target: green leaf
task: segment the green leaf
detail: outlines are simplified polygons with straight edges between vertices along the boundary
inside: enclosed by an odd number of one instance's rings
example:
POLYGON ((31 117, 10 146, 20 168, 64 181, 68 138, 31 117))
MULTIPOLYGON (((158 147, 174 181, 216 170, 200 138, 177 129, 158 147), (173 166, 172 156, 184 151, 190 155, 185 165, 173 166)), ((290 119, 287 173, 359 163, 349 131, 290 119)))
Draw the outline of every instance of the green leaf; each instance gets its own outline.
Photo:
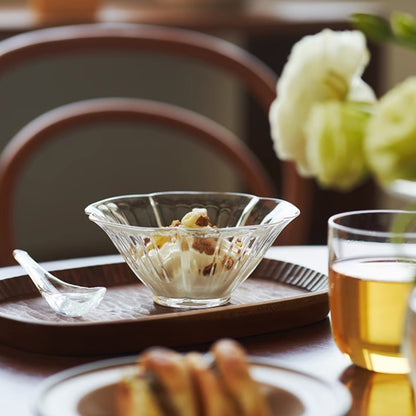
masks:
POLYGON ((416 19, 411 15, 407 13, 397 12, 392 14, 391 20, 391 24, 392 30, 397 42, 405 46, 416 48, 416 19))
POLYGON ((363 13, 358 13, 351 15, 351 20, 354 27, 358 30, 362 31, 368 39, 374 42, 379 43, 386 42, 394 40, 394 35, 391 27, 389 21, 381 17, 363 13))
POLYGON ((401 46, 416 49, 416 20, 411 14, 402 12, 393 12, 390 21, 382 17, 369 14, 361 13, 353 14, 351 17, 352 25, 358 30, 362 31, 369 40, 378 43, 382 43, 389 42, 397 44, 401 46))

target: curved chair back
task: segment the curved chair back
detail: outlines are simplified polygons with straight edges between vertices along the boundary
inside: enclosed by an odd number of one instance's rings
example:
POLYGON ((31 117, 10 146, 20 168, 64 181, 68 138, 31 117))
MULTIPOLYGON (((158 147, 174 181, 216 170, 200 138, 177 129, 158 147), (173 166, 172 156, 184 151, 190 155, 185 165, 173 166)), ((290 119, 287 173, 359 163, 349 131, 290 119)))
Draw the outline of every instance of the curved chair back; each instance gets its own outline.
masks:
MULTIPOLYGON (((69 129, 77 125, 103 120, 126 120, 150 123, 158 123, 184 132, 220 152, 235 168, 251 192, 265 196, 277 196, 273 183, 254 154, 234 134, 210 120, 195 113, 173 106, 147 100, 104 98, 68 104, 41 115, 24 127, 9 143, 2 153, 0 160, 0 264, 12 264, 11 250, 15 247, 13 204, 18 179, 26 163, 39 148, 54 138, 56 133, 69 129)), ((240 80, 266 113, 275 97, 277 78, 273 71, 240 47, 215 37, 187 30, 126 24, 92 24, 57 27, 25 33, 0 42, 0 74, 39 57, 66 55, 74 52, 124 50, 136 53, 146 51, 157 52, 199 61, 223 70, 240 80)), ((281 197, 290 201, 302 209, 308 193, 307 183, 299 177, 291 164, 282 163, 281 197)), ((292 244, 303 243, 306 235, 303 223, 309 218, 305 215, 296 226, 297 230, 288 234, 285 243, 292 244)))

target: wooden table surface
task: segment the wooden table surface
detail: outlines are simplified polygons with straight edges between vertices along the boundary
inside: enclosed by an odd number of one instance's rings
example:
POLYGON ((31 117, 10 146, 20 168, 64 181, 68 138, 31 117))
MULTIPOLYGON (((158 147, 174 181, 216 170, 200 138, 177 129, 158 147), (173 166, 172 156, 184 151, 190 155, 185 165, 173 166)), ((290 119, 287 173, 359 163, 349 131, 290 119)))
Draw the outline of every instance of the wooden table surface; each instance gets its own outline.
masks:
MULTIPOLYGON (((354 404, 348 415, 368 415, 381 416, 386 415, 405 416, 414 414, 413 400, 409 383, 406 376, 389 375, 372 373, 353 366, 338 350, 331 335, 330 320, 327 318, 322 321, 300 328, 244 338, 239 340, 251 355, 266 358, 276 363, 280 363, 321 377, 328 380, 340 380, 350 389, 354 404)), ((33 414, 31 408, 37 394, 41 382, 51 375, 70 367, 108 357, 83 357, 53 356, 27 352, 0 345, 0 414, 6 416, 28 416, 33 414)), ((268 252, 267 257, 296 263, 324 273, 327 267, 327 249, 322 246, 301 246, 299 247, 274 247, 268 252)), ((49 270, 75 267, 79 265, 100 264, 107 256, 85 259, 67 260, 45 263, 49 270)), ((11 276, 22 274, 19 265, 0 269, 0 279, 11 276)), ((179 348, 184 351, 195 349, 204 351, 209 347, 204 344, 179 348)))

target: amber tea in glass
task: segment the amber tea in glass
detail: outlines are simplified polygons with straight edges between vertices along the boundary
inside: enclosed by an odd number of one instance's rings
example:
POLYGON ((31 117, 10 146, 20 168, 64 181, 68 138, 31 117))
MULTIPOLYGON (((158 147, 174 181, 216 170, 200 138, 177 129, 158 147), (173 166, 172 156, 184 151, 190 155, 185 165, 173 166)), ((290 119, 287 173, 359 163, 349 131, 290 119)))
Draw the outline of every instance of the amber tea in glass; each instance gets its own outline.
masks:
POLYGON ((416 215, 415 213, 393 210, 373 210, 371 211, 359 211, 335 215, 329 219, 328 227, 329 271, 329 292, 332 330, 335 341, 341 351, 351 359, 354 364, 372 371, 387 373, 409 373, 408 361, 402 354, 401 349, 408 298, 416 275, 416 233, 407 232, 399 236, 393 229, 398 216, 416 215))

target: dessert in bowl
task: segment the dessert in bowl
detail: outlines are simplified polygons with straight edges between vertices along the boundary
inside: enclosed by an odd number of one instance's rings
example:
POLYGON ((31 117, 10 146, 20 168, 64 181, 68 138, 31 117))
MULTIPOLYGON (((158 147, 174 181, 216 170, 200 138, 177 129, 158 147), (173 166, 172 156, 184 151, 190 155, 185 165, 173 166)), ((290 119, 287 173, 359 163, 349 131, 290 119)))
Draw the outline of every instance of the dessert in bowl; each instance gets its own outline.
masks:
POLYGON ((179 307, 208 307, 217 306, 228 302, 233 291, 248 278, 282 230, 299 214, 299 210, 289 202, 279 199, 257 197, 253 195, 236 193, 206 192, 163 192, 143 195, 128 195, 109 198, 91 204, 84 209, 90 220, 102 227, 138 278, 151 290, 155 302, 164 306, 179 307))

